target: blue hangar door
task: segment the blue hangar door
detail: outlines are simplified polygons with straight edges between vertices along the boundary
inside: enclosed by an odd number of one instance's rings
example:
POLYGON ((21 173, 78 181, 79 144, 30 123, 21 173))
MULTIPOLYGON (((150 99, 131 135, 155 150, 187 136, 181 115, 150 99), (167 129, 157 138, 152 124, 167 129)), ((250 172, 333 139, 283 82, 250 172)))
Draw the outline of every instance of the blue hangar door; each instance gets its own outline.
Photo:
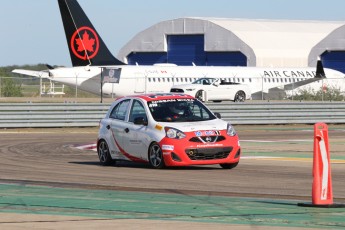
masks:
POLYGON ((158 63, 170 63, 175 64, 181 66, 192 66, 194 62, 194 64, 198 66, 247 66, 247 58, 243 53, 239 52, 204 52, 204 34, 200 35, 167 35, 167 52, 132 52, 127 56, 128 64, 133 65, 139 64, 140 65, 152 65, 158 63))
POLYGON ((325 68, 328 68, 340 71, 344 73, 345 73, 345 51, 325 51, 321 56, 321 60, 325 68))
POLYGON ((204 66, 205 64, 204 39, 204 35, 167 35, 168 52, 167 59, 168 59, 168 63, 172 63, 176 64, 180 66, 190 66, 194 64, 200 66, 204 66))
POLYGON ((190 66, 194 64, 198 66, 247 66, 247 59, 245 55, 240 52, 204 52, 204 35, 168 35, 167 38, 168 49, 167 60, 168 63, 173 63, 182 66, 190 66))

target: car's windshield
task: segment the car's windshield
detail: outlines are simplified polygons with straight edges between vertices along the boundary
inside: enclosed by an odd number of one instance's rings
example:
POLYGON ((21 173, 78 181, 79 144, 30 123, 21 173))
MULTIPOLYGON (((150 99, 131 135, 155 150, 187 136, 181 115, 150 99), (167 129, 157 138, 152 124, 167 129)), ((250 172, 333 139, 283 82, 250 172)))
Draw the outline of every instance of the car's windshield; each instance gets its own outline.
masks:
POLYGON ((201 102, 195 99, 170 99, 166 100, 162 100, 152 101, 148 102, 148 106, 153 117, 155 121, 168 122, 185 122, 200 121, 211 120, 216 118, 201 102))
POLYGON ((215 81, 218 79, 210 78, 201 78, 197 80, 191 83, 194 84, 199 84, 206 85, 210 85, 215 81))

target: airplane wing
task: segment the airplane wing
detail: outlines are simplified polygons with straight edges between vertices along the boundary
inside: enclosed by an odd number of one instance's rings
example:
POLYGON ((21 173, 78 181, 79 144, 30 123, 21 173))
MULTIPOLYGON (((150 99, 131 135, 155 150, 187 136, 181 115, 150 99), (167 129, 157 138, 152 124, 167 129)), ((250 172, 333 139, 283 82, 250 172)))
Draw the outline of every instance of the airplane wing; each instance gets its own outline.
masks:
POLYGON ((284 85, 284 90, 292 90, 304 85, 306 85, 310 83, 318 81, 324 78, 326 78, 325 72, 321 60, 318 60, 317 62, 316 73, 314 78, 308 79, 301 81, 295 82, 290 84, 284 85))
POLYGON ((14 73, 22 74, 24 75, 31 76, 39 78, 48 78, 48 79, 50 78, 49 73, 50 72, 43 70, 45 71, 37 71, 29 70, 19 69, 15 69, 11 71, 14 73))

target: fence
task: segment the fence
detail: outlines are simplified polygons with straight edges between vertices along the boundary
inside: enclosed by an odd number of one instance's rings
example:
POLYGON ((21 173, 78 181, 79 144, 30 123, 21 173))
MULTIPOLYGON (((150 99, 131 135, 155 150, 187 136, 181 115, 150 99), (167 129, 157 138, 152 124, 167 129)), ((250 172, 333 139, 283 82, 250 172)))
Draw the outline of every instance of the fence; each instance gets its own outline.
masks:
MULTIPOLYGON (((317 122, 322 122, 336 124, 345 123, 345 102, 256 102, 240 103, 224 102, 222 103, 207 103, 208 107, 214 112, 220 113, 223 119, 235 124, 313 124, 317 122)), ((94 127, 98 125, 100 119, 104 117, 110 105, 109 103, 9 103, 0 103, 0 128, 14 128, 37 127, 94 127)))
MULTIPOLYGON (((287 98, 290 100, 299 100, 306 93, 314 94, 321 93, 320 97, 316 100, 336 100, 335 95, 339 92, 343 99, 345 94, 345 79, 339 78, 334 79, 330 78, 320 79, 319 81, 308 84, 292 90, 285 89, 279 87, 267 90, 273 86, 269 86, 271 83, 294 86, 294 84, 298 85, 298 82, 306 78, 289 79, 283 78, 267 78, 263 77, 243 78, 235 77, 227 78, 227 80, 237 83, 252 85, 252 84, 261 86, 257 93, 253 91, 252 97, 256 100, 282 100, 287 98), (267 94, 261 93, 268 91, 267 94)), ((21 95, 25 97, 51 97, 58 96, 62 97, 87 98, 93 97, 96 95, 80 90, 83 88, 77 85, 73 87, 57 83, 52 82, 46 79, 41 79, 33 77, 2 77, 0 74, 0 97, 17 97, 21 95), (17 92, 17 94, 13 95, 13 91, 17 92), (14 86, 16 90, 13 89, 14 86)), ((171 76, 173 77, 161 78, 165 82, 168 80, 176 85, 189 83, 197 78, 180 78, 171 76)), ((77 74, 74 79, 76 83, 81 81, 79 80, 77 74)), ((313 100, 310 98, 303 98, 303 100, 313 100)), ((143 79, 144 82, 149 80, 152 78, 143 79)), ((161 79, 157 79, 160 83, 161 79)))

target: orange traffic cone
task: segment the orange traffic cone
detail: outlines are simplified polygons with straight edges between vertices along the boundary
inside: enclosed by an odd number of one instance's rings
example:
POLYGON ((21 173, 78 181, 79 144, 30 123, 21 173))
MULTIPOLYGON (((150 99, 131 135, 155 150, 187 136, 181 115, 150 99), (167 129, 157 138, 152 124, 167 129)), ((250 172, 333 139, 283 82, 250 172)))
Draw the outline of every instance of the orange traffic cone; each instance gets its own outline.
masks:
POLYGON ((315 205, 329 205, 333 204, 333 195, 332 186, 331 171, 330 158, 328 136, 328 128, 326 124, 322 123, 316 123, 314 126, 314 144, 313 167, 313 174, 312 197, 312 203, 315 205))
POLYGON ((333 204, 333 196, 332 185, 331 170, 330 157, 328 137, 328 126, 324 123, 315 123, 314 126, 314 142, 313 165, 313 174, 312 197, 312 203, 299 203, 298 206, 313 207, 325 207, 329 208, 334 207, 345 207, 344 205, 340 204, 333 204))

